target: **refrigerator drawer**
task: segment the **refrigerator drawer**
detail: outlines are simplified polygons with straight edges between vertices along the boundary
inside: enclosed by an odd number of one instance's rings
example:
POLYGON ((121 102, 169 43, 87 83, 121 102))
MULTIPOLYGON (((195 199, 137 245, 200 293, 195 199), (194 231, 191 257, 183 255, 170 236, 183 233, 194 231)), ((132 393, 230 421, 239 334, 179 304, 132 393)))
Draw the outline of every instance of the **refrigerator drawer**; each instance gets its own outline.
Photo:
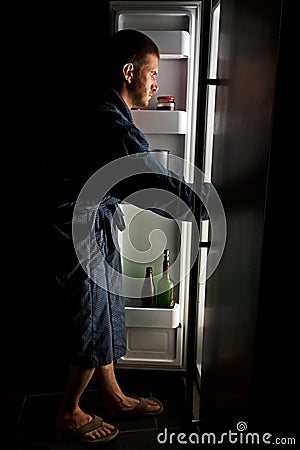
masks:
POLYGON ((164 328, 169 329, 178 328, 180 321, 180 305, 176 303, 173 309, 153 308, 131 307, 125 307, 126 321, 126 327, 153 328, 164 328))
POLYGON ((143 362, 173 362, 176 358, 176 341, 177 329, 149 328, 127 327, 127 354, 121 359, 126 361, 143 362))

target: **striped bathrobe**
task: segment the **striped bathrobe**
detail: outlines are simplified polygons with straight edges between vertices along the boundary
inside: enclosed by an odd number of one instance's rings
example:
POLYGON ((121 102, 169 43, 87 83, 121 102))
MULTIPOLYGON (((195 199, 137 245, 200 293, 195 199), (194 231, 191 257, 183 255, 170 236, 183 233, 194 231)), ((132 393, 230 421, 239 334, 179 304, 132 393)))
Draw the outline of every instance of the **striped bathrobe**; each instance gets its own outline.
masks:
MULTIPOLYGON (((114 240, 117 228, 121 229, 124 225, 121 212, 118 206, 122 198, 135 191, 147 187, 154 187, 168 190, 179 196, 190 206, 192 202, 192 192, 185 183, 174 179, 149 153, 149 144, 143 133, 134 125, 131 112, 117 91, 110 88, 102 92, 81 144, 80 156, 76 155, 76 170, 70 170, 59 183, 51 210, 52 240, 52 250, 54 257, 54 273, 56 290, 55 297, 55 325, 61 336, 60 342, 66 361, 80 367, 94 367, 106 365, 126 354, 126 339, 124 299, 121 294, 111 293, 109 286, 121 281, 107 276, 107 263, 121 274, 121 264, 120 255, 114 240), (152 165, 160 174, 136 176, 132 181, 128 180, 113 188, 102 200, 93 216, 95 205, 92 201, 76 215, 77 226, 84 225, 95 216, 95 233, 99 250, 103 257, 97 268, 102 281, 100 287, 82 267, 75 252, 72 237, 72 220, 75 203, 82 187, 92 174, 111 161, 124 156, 147 152, 147 167, 152 165)), ((82 245, 89 250, 88 236, 82 245)), ((87 251, 88 258, 92 262, 95 255, 87 251)))

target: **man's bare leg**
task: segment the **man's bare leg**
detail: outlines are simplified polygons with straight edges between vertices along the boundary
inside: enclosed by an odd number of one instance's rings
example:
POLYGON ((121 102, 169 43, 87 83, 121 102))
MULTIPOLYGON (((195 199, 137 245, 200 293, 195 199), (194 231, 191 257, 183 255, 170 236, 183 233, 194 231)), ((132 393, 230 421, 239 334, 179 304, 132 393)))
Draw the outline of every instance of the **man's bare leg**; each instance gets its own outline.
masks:
MULTIPOLYGON (((94 368, 84 369, 71 365, 70 364, 63 398, 61 408, 58 414, 57 421, 57 426, 58 430, 74 432, 81 426, 91 421, 92 417, 88 414, 82 411, 79 406, 79 402, 82 394, 93 376, 95 370, 94 368)), ((114 427, 107 423, 103 422, 102 426, 97 429, 85 434, 84 437, 93 440, 109 434, 113 431, 114 427)))
MULTIPOLYGON (((129 411, 135 407, 140 401, 134 398, 128 397, 123 393, 116 379, 115 375, 114 366, 113 362, 108 365, 103 366, 95 368, 95 375, 97 378, 100 385, 103 400, 105 411, 111 418, 121 412, 129 411)), ((159 404, 151 399, 147 399, 148 406, 147 404, 146 410, 150 412, 158 412, 161 408, 159 404)))

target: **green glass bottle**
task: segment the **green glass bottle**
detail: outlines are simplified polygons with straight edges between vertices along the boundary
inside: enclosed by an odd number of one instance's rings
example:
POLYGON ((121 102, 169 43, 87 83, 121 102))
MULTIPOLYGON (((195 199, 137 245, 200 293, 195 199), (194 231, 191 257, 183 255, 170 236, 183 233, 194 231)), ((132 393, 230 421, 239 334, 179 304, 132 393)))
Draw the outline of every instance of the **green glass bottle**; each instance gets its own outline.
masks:
POLYGON ((146 267, 146 272, 141 294, 143 307, 148 308, 155 307, 156 305, 156 293, 153 278, 153 271, 152 267, 148 266, 150 267, 146 267))
POLYGON ((157 288, 157 306, 160 308, 173 308, 175 304, 174 293, 174 284, 170 277, 170 262, 169 249, 164 249, 163 269, 163 273, 162 278, 158 281, 157 288))

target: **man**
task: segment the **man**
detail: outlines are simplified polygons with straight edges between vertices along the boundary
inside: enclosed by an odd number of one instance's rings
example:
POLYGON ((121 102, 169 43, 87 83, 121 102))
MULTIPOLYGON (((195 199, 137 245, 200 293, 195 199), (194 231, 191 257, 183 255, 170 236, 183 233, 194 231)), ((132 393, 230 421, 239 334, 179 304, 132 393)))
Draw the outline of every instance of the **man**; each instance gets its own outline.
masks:
MULTIPOLYGON (((86 442, 109 441, 117 435, 118 429, 96 416, 80 410, 79 401, 93 375, 99 380, 106 417, 155 415, 161 413, 163 406, 159 400, 152 398, 141 399, 125 396, 116 379, 114 369, 114 361, 126 354, 126 338, 124 301, 121 295, 112 292, 105 264, 97 266, 98 276, 107 281, 107 288, 98 285, 81 266, 76 257, 72 240, 71 222, 75 203, 82 187, 92 174, 109 162, 125 156, 148 152, 149 145, 143 133, 134 125, 130 110, 134 106, 147 107, 152 96, 158 89, 156 77, 158 73, 159 51, 155 43, 144 34, 133 30, 122 30, 111 36, 106 56, 103 60, 102 72, 107 80, 99 90, 98 106, 93 118, 89 118, 87 131, 82 142, 82 154, 70 164, 70 173, 65 175, 53 206, 53 227, 55 235, 56 261, 56 278, 59 294, 59 322, 64 340, 63 346, 69 367, 62 404, 57 417, 57 428, 61 434, 78 438, 86 442)), ((157 187, 168 190, 178 195, 190 206, 192 194, 184 183, 171 178, 169 173, 150 157, 146 163, 162 173, 147 174, 114 187, 102 200, 97 209, 95 220, 95 234, 103 256, 117 272, 121 272, 120 256, 114 244, 115 223, 122 229, 122 218, 118 208, 120 200, 136 190, 146 187, 157 187)), ((86 208, 77 218, 79 224, 93 217, 86 208)), ((89 255, 88 268, 92 263, 93 256, 89 255)), ((84 248, 88 250, 89 246, 85 241, 84 248)))

